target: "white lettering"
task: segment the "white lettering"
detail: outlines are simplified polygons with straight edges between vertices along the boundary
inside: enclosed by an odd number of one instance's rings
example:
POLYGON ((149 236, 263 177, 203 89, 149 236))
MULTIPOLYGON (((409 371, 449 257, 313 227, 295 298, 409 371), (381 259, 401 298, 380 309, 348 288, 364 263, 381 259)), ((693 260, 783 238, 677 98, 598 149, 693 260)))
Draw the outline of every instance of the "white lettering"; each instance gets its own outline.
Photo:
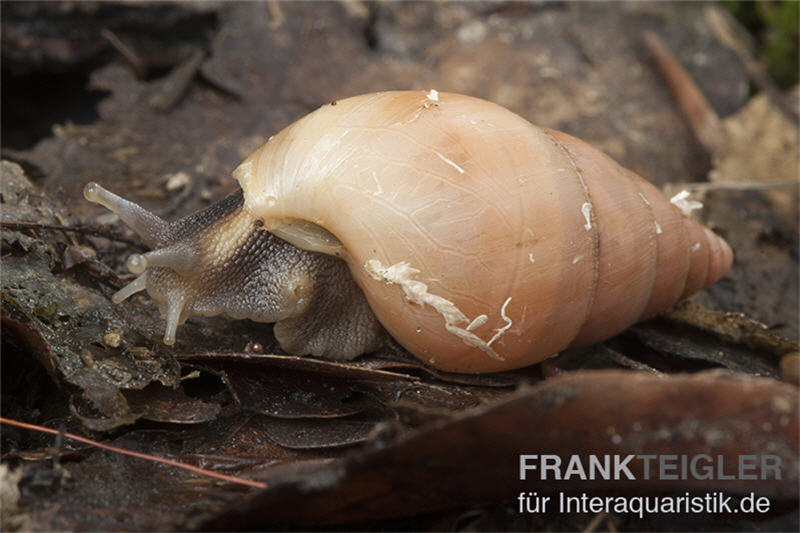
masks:
POLYGON ((614 479, 617 480, 621 479, 620 477, 620 473, 624 472, 628 480, 632 480, 636 479, 632 472, 630 470, 627 465, 635 456, 633 455, 627 455, 622 462, 620 460, 620 456, 615 454, 614 459, 614 479))
POLYGON ((521 480, 526 480, 526 474, 528 470, 535 470, 536 466, 528 463, 529 460, 535 461, 538 457, 538 455, 520 455, 519 478, 521 480))
POLYGON ((561 480, 561 470, 560 472, 561 461, 560 457, 556 455, 543 455, 541 458, 542 465, 541 472, 542 475, 541 480, 548 480, 547 471, 549 470, 553 472, 555 480, 561 480))
POLYGON ((582 480, 587 480, 586 476, 580 456, 576 455, 572 455, 568 464, 567 469, 564 475, 565 480, 571 479, 575 475, 582 480))
POLYGON ((596 455, 592 455, 590 458, 590 472, 589 479, 593 480, 598 479, 606 480, 610 479, 610 459, 609 455, 604 455, 602 465, 596 455), (600 474, 598 478, 598 473, 600 474))

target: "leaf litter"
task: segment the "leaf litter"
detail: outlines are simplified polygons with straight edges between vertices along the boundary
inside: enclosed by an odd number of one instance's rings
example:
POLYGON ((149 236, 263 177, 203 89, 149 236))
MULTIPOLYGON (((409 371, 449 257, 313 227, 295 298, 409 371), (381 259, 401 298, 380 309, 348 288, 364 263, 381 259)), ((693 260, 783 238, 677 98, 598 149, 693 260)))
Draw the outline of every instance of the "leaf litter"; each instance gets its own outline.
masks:
MULTIPOLYGON (((731 242, 738 255, 732 275, 683 306, 596 347, 565 353, 531 368, 496 375, 470 376, 438 372, 394 348, 346 363, 280 354, 268 326, 214 319, 191 319, 173 350, 160 344, 162 321, 145 297, 114 307, 108 296, 126 282, 123 261, 131 246, 102 234, 3 226, 3 367, 26 367, 32 358, 48 372, 30 373, 38 386, 5 386, 3 413, 94 436, 113 444, 267 482, 269 488, 258 493, 92 450, 3 428, 3 462, 22 465, 14 519, 26 529, 163 529, 312 526, 361 523, 470 507, 489 501, 510 501, 515 453, 546 448, 565 453, 642 450, 689 454, 713 444, 722 454, 755 453, 767 446, 782 453, 796 445, 796 388, 776 380, 797 348, 796 274, 797 269, 796 202, 790 190, 708 193, 702 216, 731 242), (732 420, 750 424, 746 434, 732 420), (243 351, 257 344, 262 354, 243 351)), ((415 6, 415 16, 402 18, 393 6, 378 6, 368 19, 390 61, 380 61, 361 40, 364 19, 334 5, 281 5, 283 21, 266 34, 259 21, 270 13, 239 4, 211 8, 220 25, 214 40, 168 47, 175 74, 152 83, 118 61, 92 70, 90 83, 110 94, 99 106, 100 119, 92 126, 63 125, 30 150, 3 150, 24 166, 2 162, 2 221, 66 227, 108 224, 76 194, 87 180, 99 180, 169 217, 189 213, 230 191, 229 170, 268 134, 328 100, 420 78, 429 86, 479 95, 587 139, 658 183, 704 174, 703 158, 692 152, 672 103, 656 89, 636 95, 632 88, 661 87, 655 73, 613 65, 635 65, 631 51, 617 47, 605 59, 592 53, 605 37, 590 30, 581 36, 557 34, 569 43, 552 57, 531 56, 528 39, 549 39, 551 30, 610 15, 603 6, 497 14, 487 20, 476 6, 446 6, 433 18, 430 6, 415 6), (523 78, 524 92, 496 59, 500 51, 535 73, 563 69, 584 75, 523 78), (464 25, 471 21, 486 26, 474 39, 427 40, 419 29, 442 31, 442 24, 464 25), (306 53, 334 36, 343 43, 343 54, 323 57, 306 53), (154 110, 151 100, 169 80, 185 80, 154 110), (188 176, 176 197, 169 184, 177 171, 188 176), (256 62, 252 55, 254 42, 258 49, 283 51, 256 62), (574 94, 569 110, 548 95, 574 94), (637 151, 636 147, 668 144, 677 151, 637 151), (484 63, 479 76, 460 67, 484 63), (664 132, 681 132, 681 140, 665 141, 664 132), (603 87, 609 95, 592 97, 591 87, 603 87), (485 83, 509 78, 504 88, 485 83), (607 116, 607 120, 587 123, 590 116, 607 116)), ((733 110, 741 104, 733 77, 744 75, 712 46, 710 101, 733 110)), ((627 21, 656 17, 666 21, 668 39, 690 27, 674 17, 696 18, 690 10, 625 8, 627 21)), ((580 529, 584 524, 547 515, 538 528, 580 529)), ((769 164, 784 159, 784 145, 766 143, 759 157, 769 164)), ((764 489, 779 498, 797 498, 791 481, 764 489)), ((717 163, 716 181, 737 163, 717 163)), ((745 119, 736 128, 742 129, 772 122, 745 119)), ((131 44, 136 40, 117 27, 113 34, 131 44)), ((142 66, 153 56, 136 51, 142 66)), ((163 23, 187 20, 173 14, 163 23)))

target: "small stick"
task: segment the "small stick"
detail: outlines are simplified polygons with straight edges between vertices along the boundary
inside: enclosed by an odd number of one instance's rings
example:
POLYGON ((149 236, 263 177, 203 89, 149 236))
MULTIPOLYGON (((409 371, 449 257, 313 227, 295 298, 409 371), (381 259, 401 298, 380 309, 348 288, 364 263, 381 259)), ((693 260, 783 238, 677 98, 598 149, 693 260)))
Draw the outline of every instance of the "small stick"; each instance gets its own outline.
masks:
POLYGON ((789 180, 787 181, 765 182, 700 182, 681 184, 676 184, 677 187, 691 191, 735 190, 764 190, 796 187, 800 186, 800 181, 796 180, 789 180))
POLYGON ((187 59, 168 74, 160 91, 149 100, 149 105, 154 109, 160 112, 167 112, 173 109, 180 101, 188 90, 196 76, 197 72, 205 58, 206 53, 202 50, 197 50, 187 59))
POLYGON ((0 221, 0 227, 4 229, 15 230, 33 229, 52 230, 66 232, 71 232, 101 237, 131 245, 140 248, 144 248, 141 242, 135 241, 118 235, 114 233, 95 228, 76 226, 68 226, 30 222, 18 221, 0 221))
POLYGON ((0 423, 6 424, 45 433, 57 435, 62 435, 67 438, 109 451, 175 467, 190 471, 201 475, 218 479, 229 482, 265 489, 267 486, 265 483, 227 475, 207 470, 191 465, 183 463, 170 459, 133 451, 106 444, 77 435, 45 427, 9 419, 4 417, 0 417, 0 423))
POLYGON ((103 28, 100 32, 101 36, 107 40, 126 60, 130 62, 136 72, 137 76, 142 77, 145 70, 144 63, 134 51, 120 39, 117 35, 107 28, 103 28))
POLYGON ((603 348, 613 361, 625 367, 634 369, 635 370, 647 372, 654 375, 663 375, 663 373, 656 369, 646 364, 628 357, 610 348, 604 346, 603 348))
POLYGON ((691 77, 659 38, 652 32, 646 31, 643 36, 647 47, 653 56, 671 91, 695 135, 704 147, 712 154, 719 153, 724 146, 725 139, 720 119, 691 77))

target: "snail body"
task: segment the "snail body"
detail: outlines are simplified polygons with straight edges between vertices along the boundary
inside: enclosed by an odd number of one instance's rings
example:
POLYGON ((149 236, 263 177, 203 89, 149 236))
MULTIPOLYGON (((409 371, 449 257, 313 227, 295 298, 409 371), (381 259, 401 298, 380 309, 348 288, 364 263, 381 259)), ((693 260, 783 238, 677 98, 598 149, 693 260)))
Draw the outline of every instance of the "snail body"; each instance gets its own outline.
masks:
POLYGON ((499 371, 530 365, 566 348, 593 344, 657 313, 725 275, 733 256, 726 242, 676 208, 655 187, 580 140, 560 132, 537 127, 504 108, 476 98, 446 93, 411 91, 367 94, 324 106, 276 134, 233 172, 242 190, 205 211, 170 224, 91 183, 85 197, 111 208, 155 250, 129 259, 129 267, 142 275, 115 296, 116 301, 145 288, 167 317, 167 342, 174 341, 175 328, 190 315, 226 314, 275 323, 276 337, 289 352, 349 359, 381 345, 385 330, 414 355, 440 369, 463 372, 499 371))

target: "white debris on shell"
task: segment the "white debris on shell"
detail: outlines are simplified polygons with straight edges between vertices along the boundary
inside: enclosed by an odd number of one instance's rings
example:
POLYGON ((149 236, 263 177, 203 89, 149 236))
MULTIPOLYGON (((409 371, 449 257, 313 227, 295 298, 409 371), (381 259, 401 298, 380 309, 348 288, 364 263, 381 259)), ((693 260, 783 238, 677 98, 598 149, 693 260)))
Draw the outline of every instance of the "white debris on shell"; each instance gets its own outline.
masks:
POLYGON ((585 228, 587 231, 591 230, 592 225, 591 224, 592 203, 588 202, 584 202, 581 207, 581 211, 586 221, 585 228))
POLYGON ((485 324, 488 320, 488 316, 484 314, 476 316, 473 320, 466 328, 467 331, 472 331, 477 328, 485 324))
POLYGON ((690 250, 693 253, 697 251, 701 248, 701 243, 699 242, 697 242, 693 244, 690 250))
POLYGON ((383 190, 379 181, 378 180, 377 175, 375 171, 372 171, 371 175, 373 179, 376 186, 376 190, 371 194, 374 196, 380 196, 383 192, 383 190))
POLYGON ((426 97, 430 100, 436 102, 440 101, 439 100, 439 94, 437 90, 433 89, 432 89, 427 93, 426 97))
POLYGON ((638 194, 646 205, 651 205, 649 200, 647 198, 643 193, 639 192, 638 194))
POLYGON ((477 327, 486 321, 479 316, 471 322, 453 302, 434 294, 428 293, 428 286, 424 283, 411 278, 421 271, 412 267, 408 262, 402 261, 390 266, 386 267, 378 260, 367 260, 364 266, 365 271, 375 280, 398 284, 404 292, 406 299, 412 303, 422 306, 426 304, 430 306, 444 318, 446 330, 458 337, 466 345, 478 348, 494 359, 501 361, 505 360, 489 345, 502 336, 511 325, 512 321, 506 316, 505 311, 511 298, 507 299, 501 310, 501 316, 506 322, 506 326, 500 328, 488 343, 470 331, 469 327, 477 327), (466 328, 458 325, 468 324, 466 328))
POLYGON ((659 235, 663 233, 663 231, 660 225, 657 221, 654 221, 655 231, 656 234, 659 235))
MULTIPOLYGON (((524 233, 527 238, 534 243, 535 239, 533 231, 529 227, 525 229, 524 233)), ((528 253, 528 258, 531 264, 532 264, 536 261, 532 252, 528 253)))
POLYGON ((506 315, 506 309, 512 298, 508 297, 501 308, 501 316, 506 323, 503 327, 495 330, 495 335, 489 340, 487 344, 489 346, 505 334, 506 331, 511 327, 513 323, 511 319, 506 315))
POLYGON ((682 211, 686 216, 690 215, 693 210, 701 209, 703 206, 702 202, 688 199, 690 192, 684 189, 670 199, 670 202, 682 211))
POLYGON ((458 165, 454 162, 446 157, 442 154, 437 151, 436 154, 440 159, 457 170, 459 173, 464 174, 465 171, 458 165))
POLYGON ((576 264, 582 259, 583 255, 578 255, 573 258, 572 263, 573 265, 576 264))

